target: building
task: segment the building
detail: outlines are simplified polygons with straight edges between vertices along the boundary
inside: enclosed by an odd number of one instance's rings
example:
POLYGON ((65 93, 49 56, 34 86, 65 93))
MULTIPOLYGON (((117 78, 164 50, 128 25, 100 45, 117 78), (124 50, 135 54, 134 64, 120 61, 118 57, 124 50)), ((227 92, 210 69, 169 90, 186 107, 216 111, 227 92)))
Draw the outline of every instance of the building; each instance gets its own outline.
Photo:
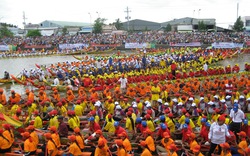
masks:
POLYGON ((147 21, 143 20, 136 19, 134 20, 129 21, 129 24, 128 22, 124 22, 122 23, 123 25, 124 30, 137 31, 147 31, 158 30, 161 26, 161 24, 156 22, 147 21))
POLYGON ((107 34, 111 34, 112 32, 117 30, 118 29, 114 26, 116 25, 103 25, 102 28, 102 33, 107 34))
POLYGON ((176 19, 169 21, 161 23, 161 27, 168 27, 166 26, 171 25, 171 30, 173 31, 184 32, 197 31, 198 29, 199 22, 203 21, 203 22, 206 26, 208 30, 214 29, 216 24, 215 19, 198 19, 187 17, 184 18, 176 19))
POLYGON ((245 17, 241 17, 242 22, 243 20, 244 26, 246 31, 250 31, 250 16, 243 16, 245 17))
POLYGON ((60 21, 46 20, 44 21, 40 23, 39 22, 39 27, 42 28, 56 27, 60 28, 67 27, 80 27, 78 28, 85 26, 87 26, 92 25, 88 23, 76 22, 60 21))

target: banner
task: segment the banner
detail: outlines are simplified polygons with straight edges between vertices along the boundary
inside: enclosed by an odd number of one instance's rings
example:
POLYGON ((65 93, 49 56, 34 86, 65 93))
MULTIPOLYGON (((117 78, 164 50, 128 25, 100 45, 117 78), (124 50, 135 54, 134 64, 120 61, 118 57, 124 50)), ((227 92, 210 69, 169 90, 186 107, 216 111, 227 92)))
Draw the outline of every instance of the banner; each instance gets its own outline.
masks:
POLYGON ((125 48, 128 49, 134 49, 139 48, 137 49, 150 48, 155 48, 155 44, 147 43, 125 43, 125 48))
POLYGON ((88 44, 81 43, 77 43, 75 44, 59 44, 59 49, 82 49, 89 46, 88 44))
POLYGON ((27 49, 34 49, 32 48, 37 49, 44 49, 53 47, 50 45, 25 45, 24 48, 27 49))
POLYGON ((170 46, 185 47, 200 47, 201 45, 201 43, 199 42, 191 42, 189 43, 170 43, 170 46))
POLYGON ((216 42, 212 44, 212 47, 217 49, 220 48, 243 48, 243 43, 239 43, 227 42, 217 42, 219 43, 216 42))
POLYGON ((92 42, 91 47, 117 47, 121 45, 119 44, 97 44, 93 43, 92 42))
POLYGON ((250 46, 250 40, 248 41, 246 41, 246 46, 250 46))
POLYGON ((9 46, 7 45, 0 45, 0 51, 8 51, 9 50, 9 46))

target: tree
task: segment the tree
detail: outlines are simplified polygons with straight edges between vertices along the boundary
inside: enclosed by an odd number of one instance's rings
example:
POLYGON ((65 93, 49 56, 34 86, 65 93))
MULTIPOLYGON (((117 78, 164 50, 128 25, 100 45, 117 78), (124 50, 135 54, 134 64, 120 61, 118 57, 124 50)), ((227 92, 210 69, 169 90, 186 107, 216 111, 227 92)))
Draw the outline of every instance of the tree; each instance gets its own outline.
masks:
POLYGON ((7 37, 13 37, 13 33, 8 29, 6 24, 1 24, 0 29, 0 38, 7 37))
POLYGON ((205 23, 203 22, 205 21, 199 21, 198 24, 198 30, 201 31, 206 31, 207 29, 207 27, 205 23))
POLYGON ((166 28, 165 26, 164 28, 164 32, 168 32, 172 31, 172 28, 170 24, 167 24, 166 28))
POLYGON ((123 28, 123 24, 121 22, 119 18, 117 19, 115 19, 117 20, 113 23, 117 29, 117 30, 121 30, 123 28))
POLYGON ((63 35, 66 35, 68 32, 67 27, 63 27, 62 32, 63 35))
POLYGON ((107 20, 103 18, 97 18, 94 23, 93 32, 94 33, 102 33, 102 28, 104 24, 104 22, 107 20))
POLYGON ((233 29, 234 30, 238 32, 240 32, 244 30, 244 25, 242 19, 241 21, 241 16, 239 16, 234 24, 233 29))
POLYGON ((40 31, 38 30, 29 30, 26 36, 29 37, 31 37, 42 36, 40 31))

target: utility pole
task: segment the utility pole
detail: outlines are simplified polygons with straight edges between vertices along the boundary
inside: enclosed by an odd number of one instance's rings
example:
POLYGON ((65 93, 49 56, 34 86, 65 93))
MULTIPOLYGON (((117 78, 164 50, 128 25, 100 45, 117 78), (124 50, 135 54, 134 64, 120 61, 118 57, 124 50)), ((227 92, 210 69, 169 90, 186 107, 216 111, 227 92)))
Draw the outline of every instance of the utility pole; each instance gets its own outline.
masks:
POLYGON ((132 11, 128 9, 130 8, 127 7, 125 11, 123 12, 125 12, 127 16, 124 18, 127 19, 127 29, 129 32, 129 21, 131 18, 129 15, 129 13, 132 11))
POLYGON ((239 7, 239 3, 237 3, 237 20, 239 16, 238 17, 239 7))
POLYGON ((25 15, 25 12, 23 10, 23 24, 25 28, 26 22, 25 20, 27 19, 25 15))

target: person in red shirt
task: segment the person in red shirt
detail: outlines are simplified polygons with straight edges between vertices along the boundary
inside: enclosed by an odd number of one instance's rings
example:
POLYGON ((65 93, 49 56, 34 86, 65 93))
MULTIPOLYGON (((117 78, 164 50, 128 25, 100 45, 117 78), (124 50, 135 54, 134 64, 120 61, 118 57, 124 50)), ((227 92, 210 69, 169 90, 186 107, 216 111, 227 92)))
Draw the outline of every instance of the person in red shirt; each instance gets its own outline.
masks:
POLYGON ((175 62, 173 61, 171 65, 171 72, 172 70, 173 79, 175 79, 177 66, 175 62))
POLYGON ((183 127, 181 131, 182 133, 182 141, 185 142, 189 142, 189 136, 187 135, 189 135, 193 132, 189 130, 191 129, 189 129, 187 124, 183 124, 183 127))
POLYGON ((156 140, 160 140, 165 137, 164 136, 164 134, 163 136, 164 132, 167 132, 170 136, 170 132, 169 129, 168 129, 166 124, 165 123, 161 123, 160 126, 159 130, 158 131, 157 136, 158 136, 156 140))
POLYGON ((120 126, 118 121, 115 121, 114 125, 115 127, 115 131, 114 135, 117 136, 122 133, 125 132, 127 134, 125 129, 120 126))
POLYGON ((243 126, 242 124, 241 130, 245 132, 246 133, 248 138, 249 138, 250 134, 250 125, 248 125, 248 120, 246 119, 243 120, 243 126))
POLYGON ((208 141, 208 135, 210 127, 211 126, 209 122, 206 122, 205 125, 201 125, 205 127, 201 129, 200 133, 201 141, 199 142, 204 143, 208 141))
POLYGON ((94 117, 90 117, 88 120, 90 124, 89 125, 89 130, 94 133, 95 131, 100 130, 101 130, 101 129, 100 125, 96 122, 95 121, 94 117))

